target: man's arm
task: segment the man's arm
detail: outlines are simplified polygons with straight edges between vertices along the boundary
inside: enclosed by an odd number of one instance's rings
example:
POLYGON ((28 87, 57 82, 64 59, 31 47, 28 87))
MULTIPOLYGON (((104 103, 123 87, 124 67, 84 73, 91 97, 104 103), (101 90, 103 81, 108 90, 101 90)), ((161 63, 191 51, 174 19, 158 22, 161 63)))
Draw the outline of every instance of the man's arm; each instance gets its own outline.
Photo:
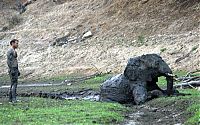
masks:
POLYGON ((14 52, 12 51, 8 51, 7 54, 7 64, 9 68, 11 71, 12 72, 13 71, 13 67, 11 66, 13 66, 14 52))
POLYGON ((9 50, 7 54, 7 64, 10 70, 10 72, 13 76, 16 72, 16 70, 18 72, 18 76, 20 76, 20 73, 18 67, 14 67, 12 67, 16 65, 14 61, 14 57, 15 59, 14 55, 14 51, 10 50, 9 50), (15 69, 17 68, 17 70, 15 69))

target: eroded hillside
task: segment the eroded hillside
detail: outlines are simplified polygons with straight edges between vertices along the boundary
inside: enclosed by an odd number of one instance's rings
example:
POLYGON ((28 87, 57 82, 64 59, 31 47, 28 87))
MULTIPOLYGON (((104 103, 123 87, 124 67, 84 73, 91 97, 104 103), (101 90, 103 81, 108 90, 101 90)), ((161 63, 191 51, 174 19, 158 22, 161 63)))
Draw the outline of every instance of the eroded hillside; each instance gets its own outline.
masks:
POLYGON ((89 73, 96 72, 96 68, 103 72, 121 72, 126 64, 128 58, 146 53, 158 53, 168 62, 173 69, 195 70, 200 67, 200 0, 170 0, 166 1, 162 0, 89 0, 63 0, 55 2, 52 0, 38 0, 28 6, 26 12, 20 15, 16 12, 15 4, 11 1, 2 0, 0 5, 1 9, 0 24, 0 66, 1 70, 0 75, 7 73, 5 52, 8 48, 9 39, 16 38, 20 40, 19 57, 20 68, 24 77, 52 76, 56 75, 76 73, 89 73), (65 45, 61 46, 49 46, 58 39, 64 36, 68 38, 79 38, 88 31, 92 31, 93 36, 84 40, 76 40, 65 45))

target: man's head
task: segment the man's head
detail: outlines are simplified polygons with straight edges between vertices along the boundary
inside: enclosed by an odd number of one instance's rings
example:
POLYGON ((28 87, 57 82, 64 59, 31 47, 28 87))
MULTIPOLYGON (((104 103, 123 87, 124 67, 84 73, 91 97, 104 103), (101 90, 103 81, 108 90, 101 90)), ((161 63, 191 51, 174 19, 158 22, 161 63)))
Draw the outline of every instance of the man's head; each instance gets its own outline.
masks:
POLYGON ((13 46, 11 47, 15 49, 18 48, 18 44, 19 40, 15 39, 14 39, 10 41, 10 45, 13 46))

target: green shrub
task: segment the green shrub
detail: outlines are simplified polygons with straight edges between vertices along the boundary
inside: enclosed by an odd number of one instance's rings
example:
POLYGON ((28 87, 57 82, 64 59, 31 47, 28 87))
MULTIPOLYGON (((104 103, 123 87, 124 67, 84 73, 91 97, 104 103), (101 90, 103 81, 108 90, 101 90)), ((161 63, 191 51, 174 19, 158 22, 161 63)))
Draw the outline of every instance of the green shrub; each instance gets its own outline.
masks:
POLYGON ((138 36, 137 40, 138 46, 140 46, 144 45, 145 41, 145 37, 143 35, 139 35, 141 36, 138 36))
POLYGON ((167 50, 166 48, 161 48, 160 51, 161 53, 167 50))

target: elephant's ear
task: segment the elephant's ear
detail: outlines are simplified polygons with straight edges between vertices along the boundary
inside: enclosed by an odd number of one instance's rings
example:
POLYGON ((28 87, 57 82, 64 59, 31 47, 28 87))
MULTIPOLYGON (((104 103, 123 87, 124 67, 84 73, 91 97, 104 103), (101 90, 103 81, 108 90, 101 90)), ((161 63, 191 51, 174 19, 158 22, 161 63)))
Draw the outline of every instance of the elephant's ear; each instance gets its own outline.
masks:
POLYGON ((138 75, 137 70, 135 70, 133 66, 126 66, 125 70, 124 71, 124 76, 128 78, 129 80, 133 81, 137 79, 138 75))

